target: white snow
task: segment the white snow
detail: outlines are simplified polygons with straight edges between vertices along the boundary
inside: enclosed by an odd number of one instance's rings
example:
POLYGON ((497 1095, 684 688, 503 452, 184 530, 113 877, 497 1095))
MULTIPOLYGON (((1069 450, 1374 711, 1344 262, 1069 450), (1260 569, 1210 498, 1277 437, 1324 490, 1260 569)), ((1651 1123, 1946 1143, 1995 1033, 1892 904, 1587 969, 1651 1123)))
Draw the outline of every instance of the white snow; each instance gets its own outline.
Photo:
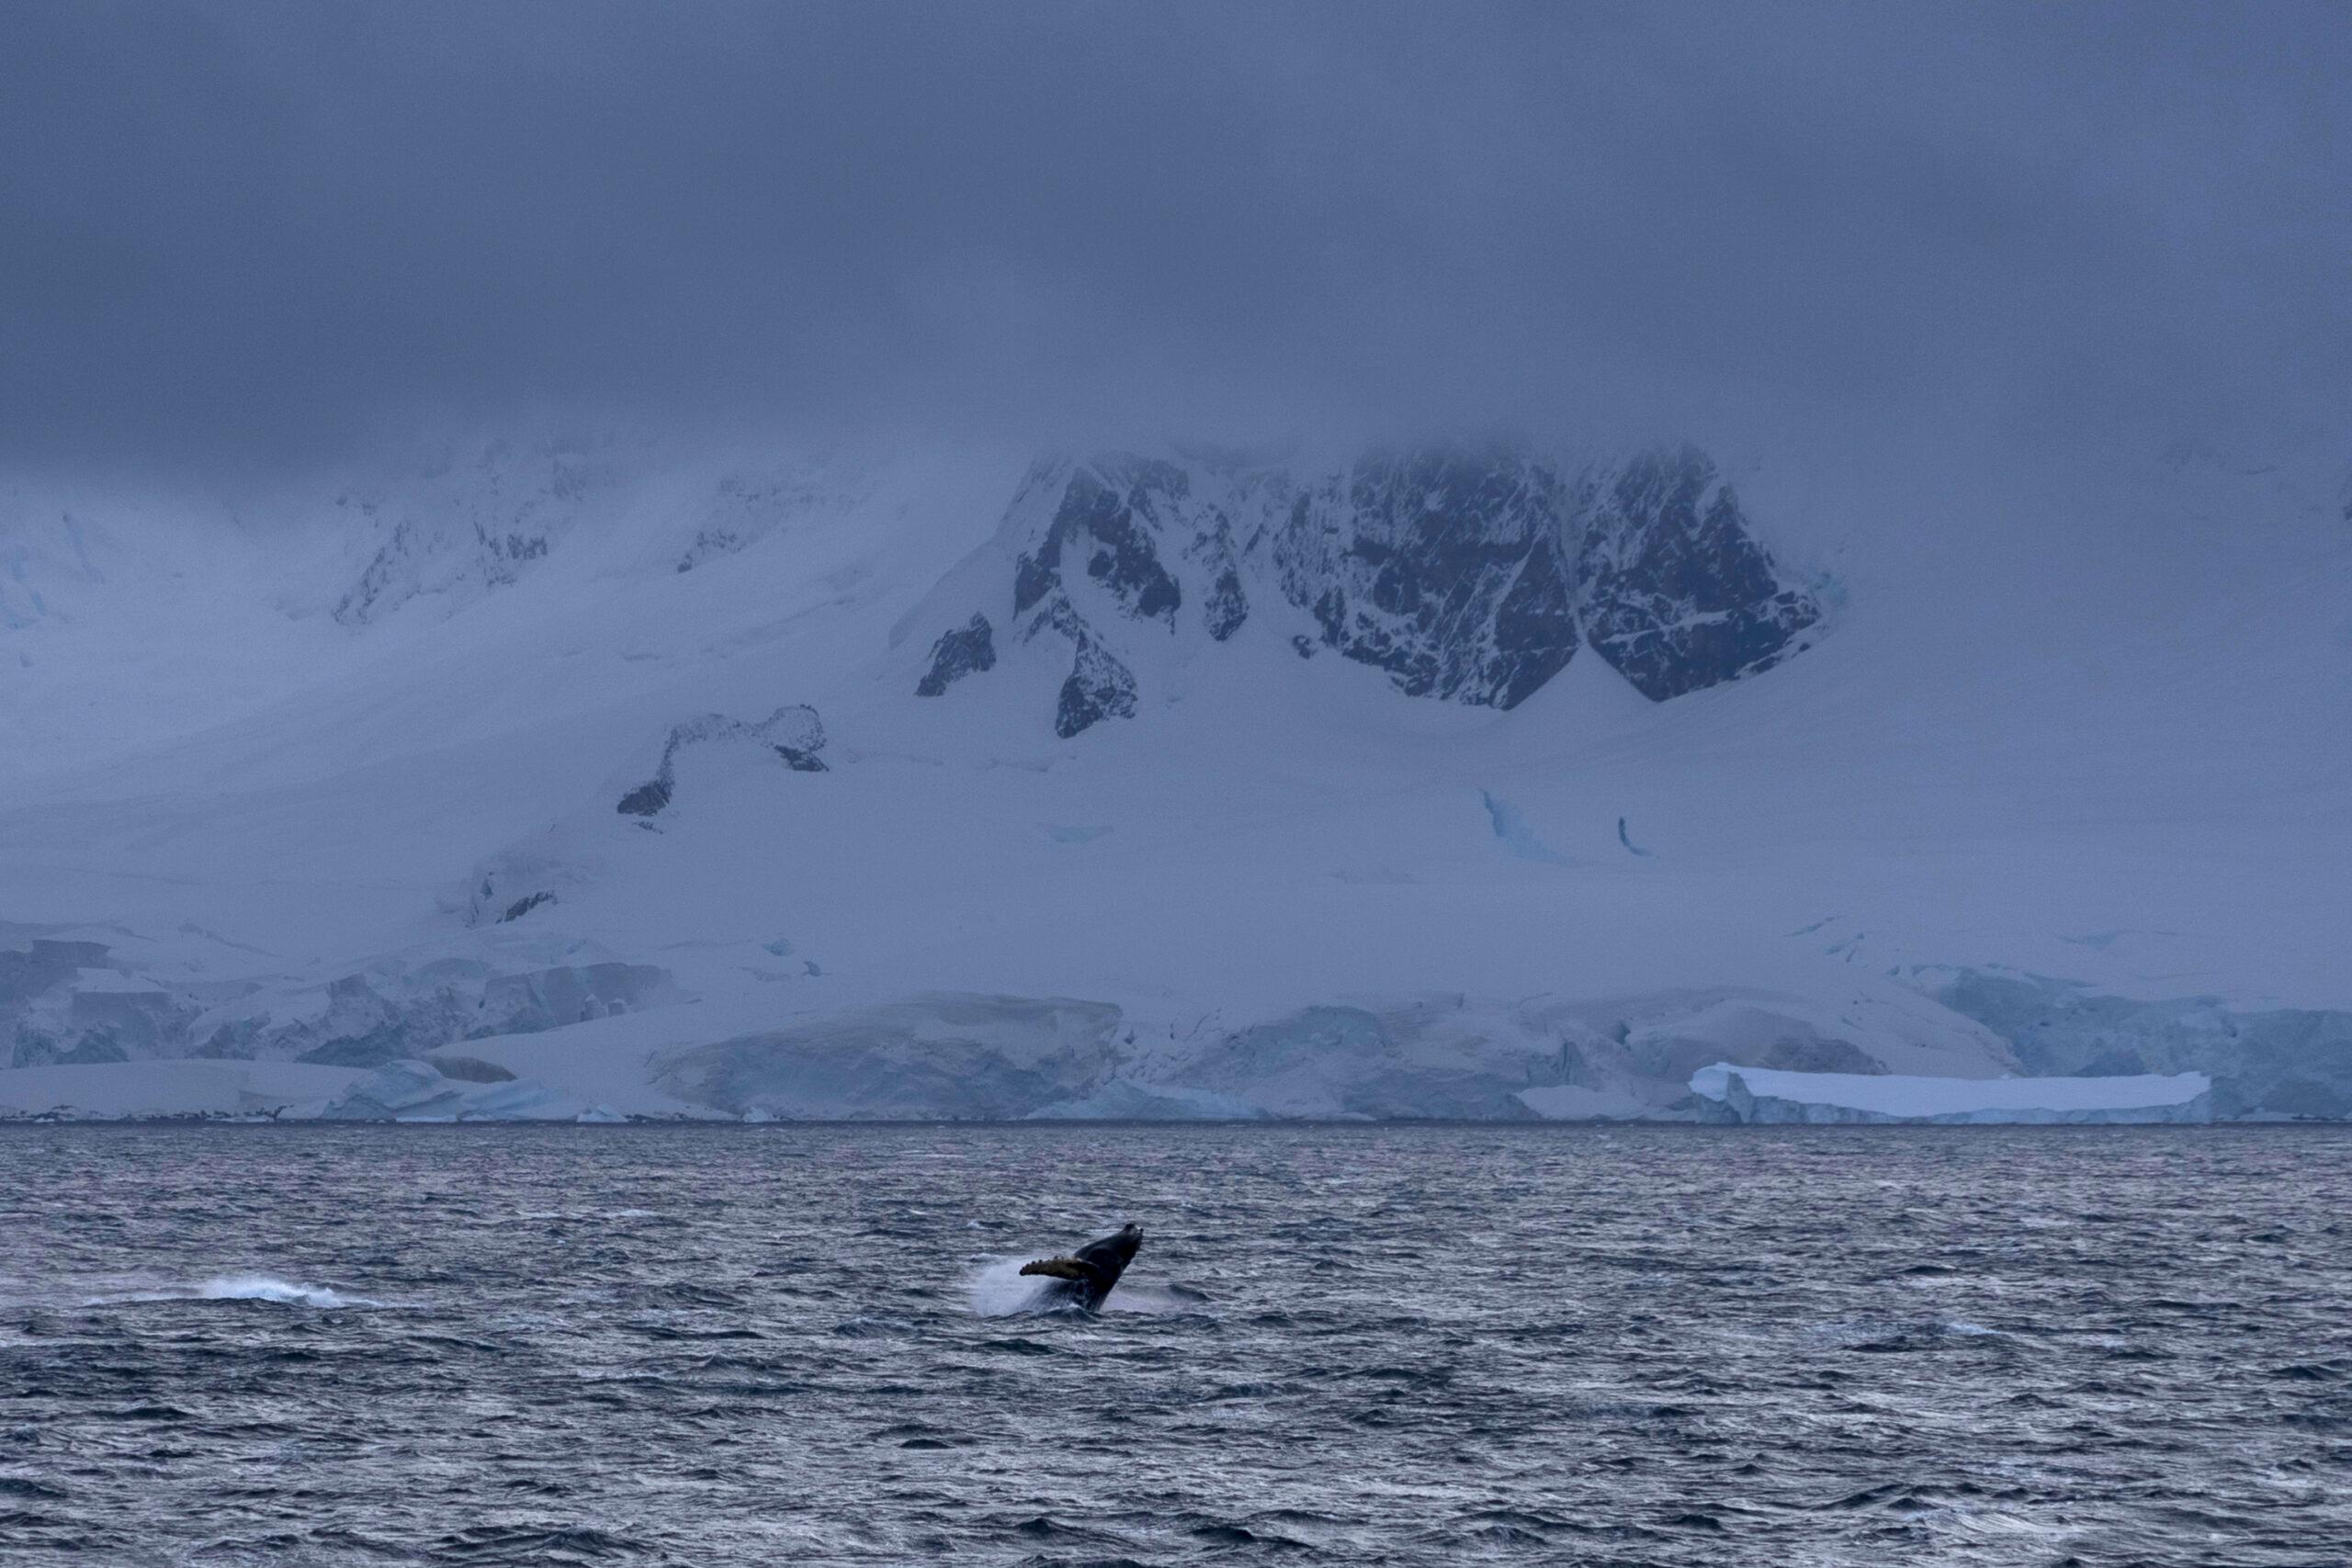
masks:
MULTIPOLYGON (((2352 883, 2351 537, 2319 489, 2098 464, 2095 482, 1951 483, 1898 466, 1783 464, 1734 476, 1783 554, 1849 592, 1819 646, 1758 677, 1654 706, 1589 653, 1510 713, 1402 696, 1378 670, 1293 651, 1285 606, 1259 604, 1229 644, 1170 646, 1136 718, 1053 738, 1054 671, 1012 660, 932 700, 910 695, 937 630, 916 611, 949 574, 978 570, 1029 455, 942 451, 858 459, 854 483, 763 491, 757 527, 725 523, 720 479, 793 464, 779 454, 639 454, 498 582, 441 549, 378 619, 345 625, 332 613, 386 541, 316 496, 239 514, 167 496, 9 493, 0 525, 0 950, 44 938, 105 942, 89 1004, 130 1007, 161 987, 202 1002, 201 1031, 326 1012, 329 984, 356 974, 388 994, 454 964, 506 975, 618 964, 661 968, 667 987, 616 1014, 450 1045, 516 1078, 379 1081, 387 1112, 422 1115, 794 1114, 783 1102, 723 1111, 670 1089, 686 1054, 814 1031, 927 998, 1055 998, 1104 1008, 1100 1075, 1047 1109, 1058 1114, 1352 1114, 1373 1072, 1419 1095, 1466 1075, 1540 1115, 1671 1114, 1693 1070, 1726 1058, 1838 1066, 1847 1047, 1895 1078, 1999 1083, 2020 1066, 2000 1040, 1921 995, 1922 976, 1964 966, 2237 1007, 2352 1007, 2342 890, 2352 883), (616 791, 695 715, 751 721, 799 703, 822 716, 829 773, 794 773, 752 744, 681 749, 674 804, 648 824, 616 813, 616 791), (1309 1009, 1354 1009, 1392 1043, 1370 1051, 1285 1023, 1309 1009), (1217 1055, 1250 1031, 1277 1060, 1217 1055), (557 898, 503 924, 494 915, 539 889, 557 898)), ((371 1071, 275 1062, 145 1060, 123 1063, 0 1069, 0 1112, 295 1114, 346 1100, 371 1071)), ((904 1036, 924 1063, 944 1048, 929 1024, 904 1036)))

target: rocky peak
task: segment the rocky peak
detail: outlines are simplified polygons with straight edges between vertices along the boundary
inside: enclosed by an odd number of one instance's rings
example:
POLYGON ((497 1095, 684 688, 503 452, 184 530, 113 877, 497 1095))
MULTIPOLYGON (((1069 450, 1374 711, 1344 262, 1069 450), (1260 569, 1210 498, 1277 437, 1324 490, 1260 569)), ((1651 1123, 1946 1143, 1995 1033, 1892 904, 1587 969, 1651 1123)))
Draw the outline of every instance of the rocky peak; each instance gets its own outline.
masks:
POLYGON ((1077 467, 1070 472, 1049 526, 1034 550, 1021 554, 1016 567, 1014 609, 1017 616, 1062 589, 1066 553, 1135 619, 1173 618, 1182 601, 1182 589, 1159 559, 1159 544, 1191 490, 1185 471, 1165 462, 1120 456, 1077 467))
POLYGON ((1571 588, 1560 555, 1561 485, 1549 468, 1506 446, 1368 453, 1350 471, 1299 493, 1272 551, 1283 596, 1314 617, 1322 643, 1347 657, 1383 669, 1404 693, 1510 708, 1566 666, 1577 646, 1571 588))
POLYGON ((975 612, 967 626, 942 633, 932 647, 929 668, 915 688, 918 696, 940 696, 950 685, 967 675, 985 671, 995 667, 994 627, 985 614, 975 612))
MULTIPOLYGON (((1223 642, 1250 616, 1250 600, 1244 578, 1247 541, 1266 534, 1262 516, 1246 536, 1236 525, 1245 513, 1263 513, 1273 502, 1262 488, 1210 463, 1111 452, 1081 462, 1056 458, 1034 465, 1015 495, 999 539, 1012 564, 1007 637, 1012 647, 1057 649, 1070 660, 1053 717, 1056 732, 1067 739, 1108 717, 1134 716, 1138 682, 1122 647, 1134 649, 1137 637, 1198 636, 1223 642)), ((916 694, 935 697, 964 678, 993 668, 998 660, 997 623, 985 606, 935 637, 916 694)))
MULTIPOLYGON (((1139 639, 1175 637, 1187 656, 1232 638, 1257 615, 1304 655, 1325 649, 1383 671, 1402 693, 1510 709, 1540 689, 1588 642, 1654 701, 1766 669, 1795 649, 1820 612, 1802 590, 1783 581, 1710 461, 1693 448, 1649 453, 1565 480, 1559 468, 1514 445, 1454 445, 1370 449, 1341 471, 1309 472, 1193 454, 1161 457, 1121 453, 1035 464, 1008 510, 994 558, 1012 560, 1008 627, 1013 647, 1062 647, 1071 661, 1054 719, 1062 737, 1137 710, 1139 639)), ((995 603, 970 606, 937 632, 917 693, 933 696, 997 663, 995 603)))
POLYGON ((1687 446, 1678 451, 1645 454, 1611 469, 1588 473, 1580 487, 1575 576, 1579 616, 1587 641, 1645 695, 1661 701, 1765 670, 1810 644, 1799 636, 1820 620, 1820 607, 1800 588, 1782 581, 1774 564, 1752 534, 1735 492, 1703 454, 1687 446))

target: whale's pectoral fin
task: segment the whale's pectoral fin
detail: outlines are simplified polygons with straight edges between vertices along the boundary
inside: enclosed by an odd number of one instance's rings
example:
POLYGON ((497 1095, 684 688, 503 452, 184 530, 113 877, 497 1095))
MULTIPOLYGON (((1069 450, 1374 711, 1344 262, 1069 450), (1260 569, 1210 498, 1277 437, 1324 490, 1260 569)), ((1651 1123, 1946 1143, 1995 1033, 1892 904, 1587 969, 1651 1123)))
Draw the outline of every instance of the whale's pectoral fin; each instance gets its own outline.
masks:
POLYGON ((1088 1281, 1094 1278, 1094 1271, 1086 1265, 1071 1258, 1057 1258, 1028 1262, 1019 1270, 1022 1276, 1048 1276, 1074 1281, 1088 1281))

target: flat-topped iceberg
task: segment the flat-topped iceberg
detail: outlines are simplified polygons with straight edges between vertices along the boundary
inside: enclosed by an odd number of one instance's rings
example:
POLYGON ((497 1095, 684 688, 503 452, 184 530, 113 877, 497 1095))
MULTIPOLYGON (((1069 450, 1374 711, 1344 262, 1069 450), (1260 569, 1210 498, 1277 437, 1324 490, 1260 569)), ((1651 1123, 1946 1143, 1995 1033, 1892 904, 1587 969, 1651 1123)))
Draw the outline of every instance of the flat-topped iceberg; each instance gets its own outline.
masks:
POLYGON ((2210 1122, 2211 1080, 2201 1072, 2105 1077, 1968 1078, 1808 1072, 1747 1067, 1719 1062, 1694 1071, 1689 1086, 1704 1102, 1708 1119, 1748 1122, 2210 1122))

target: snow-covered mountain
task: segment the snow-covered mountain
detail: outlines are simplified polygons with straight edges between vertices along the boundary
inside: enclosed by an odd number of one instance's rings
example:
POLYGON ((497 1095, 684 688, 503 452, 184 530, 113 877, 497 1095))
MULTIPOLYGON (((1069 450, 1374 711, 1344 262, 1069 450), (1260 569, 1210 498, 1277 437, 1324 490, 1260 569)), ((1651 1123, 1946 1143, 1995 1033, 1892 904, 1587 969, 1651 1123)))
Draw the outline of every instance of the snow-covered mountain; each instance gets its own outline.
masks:
POLYGON ((19 484, 0 501, 0 1110, 474 1115, 1671 1116, 1720 1115, 1691 1077, 1722 1062, 1779 1075, 2209 1074, 2215 1115, 2351 1115, 2352 560, 2341 470, 2166 456, 2078 491, 1930 488, 1813 465, 1719 462, 1679 444, 1599 457, 1506 443, 1372 446, 1329 457, 1181 446, 1025 459, 983 452, 688 452, 658 444, 502 440, 252 503, 19 484))
POLYGON ((1039 463, 1027 474, 996 537, 954 575, 924 612, 943 623, 915 691, 930 697, 997 665, 1000 626, 1009 656, 1044 640, 1041 658, 1069 666, 1054 710, 1055 732, 1067 739, 1106 719, 1136 716, 1139 676, 1230 640, 1255 615, 1276 621, 1302 660, 1326 650, 1383 671, 1401 693, 1510 709, 1534 694, 1588 644, 1645 695, 1660 701, 1764 670, 1802 648, 1821 610, 1808 593, 1786 581, 1751 533, 1733 491, 1696 449, 1653 452, 1564 478, 1557 467, 1510 446, 1364 452, 1341 471, 1306 474, 1238 457, 1106 455, 1039 463))

